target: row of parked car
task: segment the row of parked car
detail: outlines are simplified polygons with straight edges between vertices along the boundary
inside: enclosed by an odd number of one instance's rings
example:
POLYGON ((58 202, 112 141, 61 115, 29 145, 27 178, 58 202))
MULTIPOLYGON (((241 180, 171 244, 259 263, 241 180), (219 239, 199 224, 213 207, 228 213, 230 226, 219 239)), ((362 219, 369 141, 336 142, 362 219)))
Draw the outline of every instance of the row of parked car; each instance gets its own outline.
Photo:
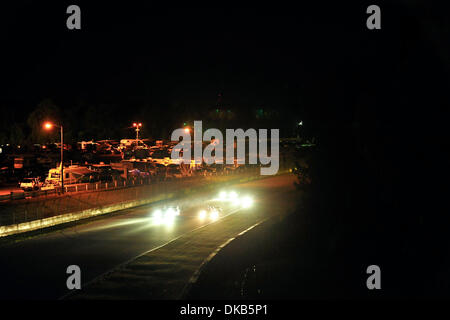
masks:
MULTIPOLYGON (((64 180, 66 185, 81 183, 106 182, 123 179, 146 178, 160 180, 168 180, 194 176, 210 176, 218 174, 229 174, 234 172, 243 170, 244 166, 224 165, 215 164, 209 165, 204 165, 193 167, 182 165, 172 164, 148 163, 137 161, 131 163, 128 161, 122 161, 128 163, 105 165, 73 165, 64 168, 64 180)), ((60 185, 60 168, 49 169, 48 176, 44 179, 37 177, 28 177, 21 180, 18 186, 25 191, 50 190, 60 185)))
POLYGON ((47 190, 55 189, 55 185, 51 183, 45 182, 40 181, 40 178, 25 178, 19 183, 19 187, 25 191, 47 190))
POLYGON ((165 165, 156 163, 142 165, 144 164, 137 162, 134 165, 134 169, 128 171, 129 176, 145 178, 147 177, 164 179, 177 179, 185 177, 198 176, 209 176, 217 174, 228 174, 233 172, 242 170, 244 167, 236 167, 232 165, 217 165, 217 164, 192 167, 182 165, 172 164, 165 165))

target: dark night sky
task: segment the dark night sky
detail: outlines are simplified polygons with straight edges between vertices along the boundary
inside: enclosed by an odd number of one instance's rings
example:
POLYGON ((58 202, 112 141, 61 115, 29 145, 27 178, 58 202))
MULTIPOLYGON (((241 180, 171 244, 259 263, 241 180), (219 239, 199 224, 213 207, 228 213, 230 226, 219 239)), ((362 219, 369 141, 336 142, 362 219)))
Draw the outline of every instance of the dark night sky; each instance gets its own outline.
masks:
POLYGON ((367 41, 361 46, 361 37, 376 38, 365 30, 364 6, 336 10, 304 6, 298 9, 248 8, 241 9, 223 8, 163 8, 155 6, 112 4, 97 6, 82 4, 82 31, 68 31, 65 26, 65 4, 43 5, 35 3, 16 8, 7 19, 6 59, 3 73, 8 83, 7 94, 3 99, 26 104, 31 108, 43 98, 52 97, 66 104, 81 96, 88 100, 112 101, 118 104, 135 103, 163 103, 178 97, 190 105, 197 104, 203 105, 214 104, 218 92, 224 92, 224 100, 231 104, 246 107, 263 104, 286 108, 299 103, 312 86, 323 85, 321 91, 327 90, 325 81, 334 81, 344 67, 352 72, 359 72, 348 68, 348 64, 359 64, 372 48, 365 48, 367 41))
MULTIPOLYGON (((7 73, 12 85, 11 97, 15 99, 27 89, 27 99, 54 95, 64 97, 85 95, 93 99, 110 100, 124 102, 135 99, 139 101, 158 101, 179 94, 208 103, 214 103, 218 92, 223 91, 230 101, 277 101, 280 89, 292 87, 297 90, 301 65, 305 63, 311 48, 309 44, 306 49, 300 42, 311 42, 308 31, 299 32, 303 22, 294 16, 262 16, 249 9, 239 10, 226 10, 217 8, 201 9, 167 9, 123 5, 107 9, 89 6, 82 6, 83 29, 78 32, 68 31, 65 27, 64 5, 53 7, 39 15, 39 5, 35 11, 18 15, 26 22, 15 20, 13 26, 17 28, 10 36, 11 58, 15 63, 9 64, 7 73)), ((316 46, 322 43, 310 43, 316 46)))
POLYGON ((403 116, 406 101, 417 103, 417 99, 406 96, 415 85, 429 91, 445 89, 445 82, 440 82, 437 89, 424 79, 432 76, 447 80, 448 62, 448 27, 439 7, 429 8, 417 2, 396 1, 382 7, 382 31, 368 31, 365 26, 367 1, 356 5, 331 4, 303 5, 296 7, 253 6, 245 8, 220 7, 172 7, 138 3, 96 3, 78 2, 82 11, 82 31, 67 31, 65 8, 73 2, 45 3, 29 1, 2 9, 3 57, 2 75, 6 84, 0 99, 3 108, 15 108, 19 122, 44 98, 52 98, 60 108, 70 108, 81 100, 88 106, 103 103, 114 105, 119 118, 123 118, 120 109, 134 110, 149 108, 157 113, 171 105, 184 105, 202 112, 214 106, 219 92, 223 92, 223 103, 242 110, 265 106, 278 109, 285 117, 312 119, 314 126, 321 126, 320 122, 333 122, 336 116, 350 125, 358 114, 375 111, 360 106, 371 104, 383 113, 389 111, 394 118, 403 116))

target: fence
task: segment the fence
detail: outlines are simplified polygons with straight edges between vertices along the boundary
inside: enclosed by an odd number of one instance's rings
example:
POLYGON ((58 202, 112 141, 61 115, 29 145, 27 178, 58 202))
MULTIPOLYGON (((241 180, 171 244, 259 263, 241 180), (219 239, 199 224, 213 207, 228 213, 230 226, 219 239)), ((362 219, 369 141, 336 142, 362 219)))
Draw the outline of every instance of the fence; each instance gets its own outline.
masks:
MULTIPOLYGON (((64 187, 64 193, 74 193, 90 191, 97 191, 104 190, 121 188, 140 185, 144 184, 148 184, 153 183, 148 179, 137 179, 135 180, 120 180, 108 182, 86 183, 80 184, 76 184, 68 185, 64 187)), ((20 192, 12 192, 7 195, 0 195, 0 201, 17 200, 32 198, 44 197, 53 196, 59 196, 62 192, 61 187, 55 187, 55 188, 47 190, 28 191, 20 192)))
MULTIPOLYGON (((174 179, 178 181, 189 179, 193 177, 218 176, 226 176, 235 174, 250 169, 247 167, 242 167, 235 170, 225 170, 217 172, 202 172, 193 176, 189 176, 178 178, 168 178, 160 176, 156 176, 144 178, 137 177, 126 180, 119 180, 107 182, 86 183, 74 184, 64 186, 64 193, 74 193, 92 191, 97 191, 114 189, 144 185, 148 185, 174 179)), ((47 190, 42 190, 18 192, 11 192, 10 194, 0 195, 0 201, 11 201, 43 197, 56 196, 60 196, 62 193, 61 187, 56 186, 55 188, 47 190)))

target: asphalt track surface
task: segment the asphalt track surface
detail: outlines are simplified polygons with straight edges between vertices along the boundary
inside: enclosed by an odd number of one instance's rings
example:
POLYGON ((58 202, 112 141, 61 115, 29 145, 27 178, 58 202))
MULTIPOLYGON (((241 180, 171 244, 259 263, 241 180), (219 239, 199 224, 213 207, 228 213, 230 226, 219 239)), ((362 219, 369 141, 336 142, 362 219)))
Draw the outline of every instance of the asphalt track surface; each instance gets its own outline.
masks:
MULTIPOLYGON (((254 199, 255 209, 244 209, 229 203, 213 200, 219 197, 217 192, 200 194, 160 204, 143 206, 121 211, 110 216, 50 232, 13 243, 0 246, 0 269, 2 277, 0 288, 0 299, 57 299, 68 293, 66 282, 68 275, 65 271, 69 265, 79 265, 82 276, 82 286, 103 274, 126 262, 148 251, 162 246, 175 239, 182 237, 177 242, 183 242, 183 235, 190 234, 192 238, 196 236, 192 231, 202 229, 213 224, 217 230, 213 230, 216 237, 222 232, 224 237, 228 237, 230 232, 238 234, 248 228, 250 224, 257 223, 282 212, 295 200, 294 179, 292 175, 284 175, 226 187, 226 191, 235 190, 240 196, 249 195, 254 199), (180 206, 180 214, 172 224, 158 223, 153 217, 153 213, 164 206, 180 206), (199 219, 198 213, 209 205, 213 205, 222 209, 219 220, 214 222, 207 218, 203 220, 199 219), (248 210, 246 219, 233 219, 233 217, 244 216, 248 210), (231 229, 222 224, 234 224, 231 229)), ((211 237, 208 233, 204 233, 203 237, 211 237)))

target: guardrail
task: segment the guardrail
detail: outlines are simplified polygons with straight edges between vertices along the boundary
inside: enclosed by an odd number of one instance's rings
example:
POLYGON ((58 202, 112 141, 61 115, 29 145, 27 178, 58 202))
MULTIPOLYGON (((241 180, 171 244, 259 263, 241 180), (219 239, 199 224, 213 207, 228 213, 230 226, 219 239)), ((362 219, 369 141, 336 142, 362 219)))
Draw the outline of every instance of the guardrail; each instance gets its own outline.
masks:
MULTIPOLYGON (((133 180, 119 180, 108 182, 85 183, 77 184, 73 184, 64 186, 64 193, 73 193, 91 191, 107 190, 109 189, 120 188, 139 185, 142 184, 149 184, 148 179, 138 179, 137 181, 133 180)), ((0 201, 14 200, 18 200, 30 198, 35 198, 44 196, 57 195, 61 195, 62 187, 56 187, 51 189, 45 190, 28 191, 16 192, 12 192, 9 194, 0 196, 0 201)))
MULTIPOLYGON (((213 172, 203 172, 189 176, 185 176, 178 178, 169 178, 158 176, 144 178, 138 177, 125 180, 116 180, 108 182, 102 182, 84 183, 68 185, 64 186, 64 193, 74 193, 92 191, 98 191, 115 189, 129 187, 154 184, 162 181, 191 179, 193 177, 216 176, 237 174, 238 172, 242 172, 242 170, 223 170, 225 171, 213 172)), ((10 192, 10 194, 0 195, 0 201, 9 201, 51 196, 58 196, 62 194, 62 187, 55 186, 54 189, 30 191, 10 192)))

